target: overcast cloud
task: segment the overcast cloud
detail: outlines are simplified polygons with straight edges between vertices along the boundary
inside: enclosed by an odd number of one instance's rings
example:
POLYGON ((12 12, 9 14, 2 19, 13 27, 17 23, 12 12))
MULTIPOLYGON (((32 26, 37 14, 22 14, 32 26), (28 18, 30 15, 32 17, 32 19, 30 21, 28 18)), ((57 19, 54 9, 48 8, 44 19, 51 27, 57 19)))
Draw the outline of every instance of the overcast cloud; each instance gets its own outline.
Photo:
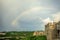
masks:
MULTIPOLYGON (((0 14, 1 14, 0 19, 1 23, 0 21, 0 31, 28 31, 26 30, 31 31, 44 30, 45 29, 44 25, 48 22, 51 21, 56 20, 56 17, 59 15, 60 15, 60 0, 2 0, 1 3, 2 9, 0 10, 2 10, 0 14), (57 16, 56 15, 57 13, 57 16), (46 22, 46 21, 47 21, 47 22, 46 22)), ((58 20, 60 20, 60 16, 59 16, 58 20)))

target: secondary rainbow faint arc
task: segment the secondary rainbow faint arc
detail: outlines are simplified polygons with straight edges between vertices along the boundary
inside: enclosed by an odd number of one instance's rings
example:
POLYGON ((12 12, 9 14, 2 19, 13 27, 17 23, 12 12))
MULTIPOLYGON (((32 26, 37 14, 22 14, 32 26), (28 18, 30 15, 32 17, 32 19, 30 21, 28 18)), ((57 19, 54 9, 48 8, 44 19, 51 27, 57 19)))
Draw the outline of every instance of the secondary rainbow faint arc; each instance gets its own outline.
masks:
POLYGON ((20 20, 21 16, 23 16, 27 14, 32 11, 36 11, 46 9, 53 9, 49 7, 34 7, 32 8, 31 8, 23 12, 18 16, 17 17, 16 19, 12 21, 12 25, 16 25, 16 24, 18 20, 19 18, 20 20))

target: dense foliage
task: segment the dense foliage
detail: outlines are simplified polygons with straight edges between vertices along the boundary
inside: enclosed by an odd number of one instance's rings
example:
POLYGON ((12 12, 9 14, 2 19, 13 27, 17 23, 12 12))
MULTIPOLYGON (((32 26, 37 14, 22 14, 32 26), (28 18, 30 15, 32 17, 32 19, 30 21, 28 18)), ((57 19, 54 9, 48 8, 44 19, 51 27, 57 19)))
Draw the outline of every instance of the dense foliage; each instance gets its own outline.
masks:
MULTIPOLYGON (((41 36, 33 36, 33 32, 6 32, 6 35, 0 35, 0 37, 10 37, 12 38, 5 38, 1 40, 46 40, 46 36, 45 35, 41 36)), ((1 39, 2 38, 0 38, 0 39, 1 39)))

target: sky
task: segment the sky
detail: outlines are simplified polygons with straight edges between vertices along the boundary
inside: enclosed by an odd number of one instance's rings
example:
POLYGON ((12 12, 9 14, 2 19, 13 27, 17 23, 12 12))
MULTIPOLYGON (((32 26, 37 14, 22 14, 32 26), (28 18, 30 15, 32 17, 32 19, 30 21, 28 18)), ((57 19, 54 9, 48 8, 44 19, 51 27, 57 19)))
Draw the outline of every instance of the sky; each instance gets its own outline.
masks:
POLYGON ((1 9, 0 14, 0 31, 36 31, 45 30, 45 25, 49 22, 56 21, 56 22, 60 20, 60 15, 59 17, 60 13, 60 0, 1 0, 1 5, 0 9, 1 7, 0 11, 1 9))

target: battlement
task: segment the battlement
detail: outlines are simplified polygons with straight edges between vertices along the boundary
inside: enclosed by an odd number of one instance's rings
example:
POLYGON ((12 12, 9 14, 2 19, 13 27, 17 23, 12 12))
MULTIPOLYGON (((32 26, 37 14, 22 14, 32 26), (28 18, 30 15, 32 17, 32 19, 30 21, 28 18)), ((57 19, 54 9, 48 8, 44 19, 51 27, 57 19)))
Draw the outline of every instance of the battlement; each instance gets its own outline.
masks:
POLYGON ((60 20, 59 22, 47 23, 49 24, 45 25, 45 30, 47 38, 47 40, 51 40, 58 39, 60 38, 60 20))

